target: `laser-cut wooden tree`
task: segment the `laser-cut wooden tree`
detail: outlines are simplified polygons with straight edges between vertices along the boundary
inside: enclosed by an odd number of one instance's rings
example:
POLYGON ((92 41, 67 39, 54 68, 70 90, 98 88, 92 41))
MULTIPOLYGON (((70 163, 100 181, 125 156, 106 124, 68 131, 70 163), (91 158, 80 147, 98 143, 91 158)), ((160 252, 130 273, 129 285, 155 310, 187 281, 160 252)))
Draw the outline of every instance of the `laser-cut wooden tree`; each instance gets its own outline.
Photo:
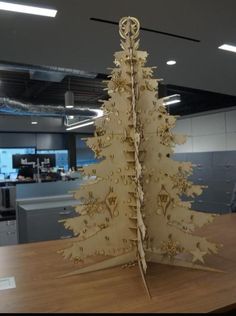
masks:
POLYGON ((184 143, 186 139, 181 135, 176 135, 171 131, 175 126, 176 118, 168 113, 164 105, 163 99, 157 99, 158 80, 152 78, 154 67, 146 67, 147 52, 138 51, 139 43, 138 37, 140 28, 138 20, 132 17, 125 17, 120 20, 120 30, 122 51, 115 53, 115 67, 111 72, 111 78, 107 83, 107 88, 110 99, 103 102, 104 116, 96 121, 96 128, 95 137, 87 139, 87 144, 92 148, 98 158, 104 157, 103 161, 98 164, 86 167, 84 171, 85 175, 90 176, 94 175, 97 179, 85 184, 75 193, 75 198, 79 200, 81 204, 76 207, 79 216, 64 221, 65 227, 72 230, 76 236, 72 245, 61 251, 65 258, 86 263, 86 259, 91 256, 104 255, 104 261, 79 269, 71 274, 82 273, 137 261, 145 284, 145 274, 148 261, 198 268, 211 269, 195 263, 204 263, 204 257, 208 254, 217 252, 217 246, 204 238, 193 235, 194 229, 212 221, 215 215, 198 212, 191 210, 191 202, 180 201, 182 193, 191 198, 202 193, 202 187, 193 184, 186 179, 192 172, 192 163, 175 161, 170 158, 175 145, 184 143))

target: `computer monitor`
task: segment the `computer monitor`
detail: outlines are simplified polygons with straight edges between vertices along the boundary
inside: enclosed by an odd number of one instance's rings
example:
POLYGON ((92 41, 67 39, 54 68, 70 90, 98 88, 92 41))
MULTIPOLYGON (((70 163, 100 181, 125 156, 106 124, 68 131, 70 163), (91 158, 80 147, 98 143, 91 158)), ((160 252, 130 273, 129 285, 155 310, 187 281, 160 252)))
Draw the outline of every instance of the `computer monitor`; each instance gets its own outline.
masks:
POLYGON ((20 155, 16 154, 18 155, 13 155, 12 158, 12 162, 13 168, 17 169, 25 165, 27 166, 29 162, 30 163, 37 163, 36 158, 34 154, 27 154, 23 155, 19 154, 20 155), (26 162, 27 160, 27 164, 26 162))
POLYGON ((37 154, 37 157, 39 160, 40 165, 44 164, 45 167, 49 167, 51 168, 56 166, 56 158, 55 154, 37 154))

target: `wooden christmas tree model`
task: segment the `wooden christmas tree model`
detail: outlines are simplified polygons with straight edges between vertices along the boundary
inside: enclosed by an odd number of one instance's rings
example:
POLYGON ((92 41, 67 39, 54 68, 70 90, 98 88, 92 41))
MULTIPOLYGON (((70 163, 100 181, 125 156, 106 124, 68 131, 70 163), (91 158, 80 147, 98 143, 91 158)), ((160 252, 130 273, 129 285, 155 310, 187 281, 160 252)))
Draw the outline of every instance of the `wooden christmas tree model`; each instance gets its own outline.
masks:
POLYGON ((85 176, 96 176, 96 180, 92 180, 82 186, 75 194, 75 198, 79 200, 81 204, 77 206, 78 217, 64 220, 65 227, 72 230, 77 237, 72 240, 73 244, 66 249, 61 250, 65 258, 86 264, 86 259, 92 256, 103 255, 104 260, 77 270, 71 274, 87 272, 119 265, 127 265, 138 262, 145 286, 145 274, 147 267, 147 262, 155 262, 188 267, 210 269, 204 266, 204 257, 211 253, 217 253, 217 246, 204 238, 193 235, 194 229, 212 221, 215 215, 198 212, 191 210, 191 202, 184 202, 180 200, 183 194, 190 197, 201 194, 202 188, 189 182, 186 178, 192 173, 192 164, 187 162, 178 162, 171 159, 174 146, 185 142, 185 137, 181 135, 176 135, 171 131, 175 126, 176 118, 168 113, 164 105, 164 100, 157 97, 158 80, 152 78, 154 69, 145 66, 148 53, 138 50, 139 42, 138 38, 140 28, 138 20, 132 17, 125 17, 120 20, 120 30, 122 51, 115 53, 115 67, 111 72, 111 77, 107 84, 109 100, 103 102, 104 116, 96 121, 95 137, 87 139, 88 146, 92 148, 98 158, 105 158, 98 164, 89 166, 84 169, 85 176))

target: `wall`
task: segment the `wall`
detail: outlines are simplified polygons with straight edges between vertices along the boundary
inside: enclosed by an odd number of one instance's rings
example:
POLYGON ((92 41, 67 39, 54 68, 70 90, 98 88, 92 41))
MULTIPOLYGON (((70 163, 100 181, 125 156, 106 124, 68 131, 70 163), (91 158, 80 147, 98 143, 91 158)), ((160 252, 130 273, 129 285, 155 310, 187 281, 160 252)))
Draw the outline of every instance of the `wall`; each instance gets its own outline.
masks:
POLYGON ((195 210, 206 212, 220 213, 221 214, 231 212, 231 203, 233 196, 233 192, 236 182, 236 151, 216 151, 218 152, 176 153, 173 157, 174 159, 180 161, 190 161, 194 164, 193 173, 188 179, 195 184, 206 186, 203 190, 203 193, 199 196, 189 199, 184 196, 184 200, 189 200, 193 201, 192 207, 195 210))
POLYGON ((95 130, 93 126, 88 126, 81 128, 77 130, 66 131, 63 118, 59 117, 43 117, 35 116, 31 118, 31 116, 11 115, 0 115, 0 132, 25 132, 30 133, 28 132, 38 133, 42 132, 53 133, 68 133, 66 134, 75 133, 91 133, 95 130), (38 124, 36 125, 32 125, 31 122, 33 120, 37 120, 38 124))
POLYGON ((195 166, 193 170, 193 175, 188 178, 196 184, 204 185, 208 186, 204 190, 202 195, 194 199, 193 209, 201 211, 219 213, 221 214, 231 212, 231 203, 233 195, 233 191, 236 181, 236 110, 232 109, 226 111, 216 112, 200 113, 196 115, 181 118, 177 122, 174 132, 189 135, 187 141, 184 145, 176 146, 173 158, 180 161, 191 161, 195 166))
POLYGON ((3 132, 43 132, 41 131, 52 133, 60 133, 65 132, 65 129, 62 118, 58 117, 33 117, 31 120, 31 116, 20 116, 0 115, 0 131, 3 132), (36 120, 38 121, 38 125, 32 125, 31 122, 32 120, 36 120))
POLYGON ((16 147, 35 147, 38 149, 65 149, 66 147, 66 140, 64 134, 32 133, 0 133, 0 147, 4 147, 2 148, 9 147, 7 148, 16 147))
POLYGON ((176 146, 175 153, 188 152, 202 152, 225 151, 236 150, 236 110, 232 110, 215 113, 209 113, 207 114, 201 113, 195 116, 184 117, 177 120, 177 124, 174 130, 177 133, 181 133, 185 134, 189 136, 187 141, 185 145, 176 146))

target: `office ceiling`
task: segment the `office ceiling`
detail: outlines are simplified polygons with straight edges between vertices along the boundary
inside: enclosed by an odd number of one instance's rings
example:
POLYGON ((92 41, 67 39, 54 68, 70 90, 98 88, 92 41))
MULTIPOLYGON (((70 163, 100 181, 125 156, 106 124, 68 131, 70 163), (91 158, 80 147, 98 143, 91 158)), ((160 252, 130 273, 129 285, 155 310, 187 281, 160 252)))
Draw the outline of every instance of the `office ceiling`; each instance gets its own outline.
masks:
MULTIPOLYGON (((107 91, 104 92, 105 84, 102 80, 108 79, 106 74, 98 74, 93 78, 85 78, 73 75, 64 75, 59 72, 56 74, 50 71, 43 73, 44 81, 39 75, 40 80, 36 79, 36 75, 38 72, 34 70, 33 78, 31 67, 11 64, 8 70, 7 66, 0 63, 0 76, 1 80, 0 91, 0 99, 5 98, 22 102, 23 104, 27 104, 55 106, 63 106, 65 103, 65 92, 69 89, 74 92, 75 101, 75 105, 83 108, 99 108, 102 104, 98 101, 108 99, 107 91), (18 67, 22 67, 21 71, 18 67), (15 67, 18 71, 14 71, 15 67), (5 69, 3 71, 1 67, 5 69)), ((159 96, 161 97, 176 94, 180 94, 181 102, 177 104, 170 105, 169 110, 171 114, 180 115, 187 115, 202 112, 232 107, 236 105, 236 96, 233 96, 173 85, 168 85, 160 84, 159 89, 159 96)), ((0 101, 0 112, 5 113, 0 101)), ((15 115, 14 111, 8 113, 15 115)), ((86 116, 86 112, 83 114, 86 116)))
POLYGON ((41 65, 48 65, 79 69, 97 73, 107 73, 107 67, 113 66, 113 53, 119 49, 119 35, 117 25, 90 20, 92 18, 118 22, 121 17, 129 15, 138 17, 142 27, 179 36, 179 37, 147 31, 141 31, 141 48, 149 52, 149 59, 148 64, 158 66, 156 76, 164 79, 165 84, 181 86, 232 95, 236 95, 235 77, 236 73, 236 54, 216 49, 221 43, 236 43, 236 4, 235 0, 206 0, 202 1, 192 0, 150 0, 146 1, 126 0, 83 0, 18 0, 17 2, 54 8, 59 11, 55 19, 0 11, 0 35, 1 41, 0 60, 41 65), (177 64, 171 67, 166 65, 166 60, 175 59, 177 64))
POLYGON ((121 17, 130 15, 139 18, 142 29, 140 33, 141 43, 140 48, 149 52, 148 65, 158 67, 155 73, 155 77, 164 79, 163 84, 164 89, 160 89, 161 95, 181 94, 181 103, 169 107, 172 114, 184 115, 236 106, 236 87, 235 83, 236 67, 236 54, 219 50, 218 46, 224 43, 231 43, 236 45, 236 21, 235 17, 236 7, 236 0, 206 0, 202 1, 192 0, 150 0, 146 1, 124 0, 83 0, 17 0, 18 3, 54 8, 59 11, 55 19, 0 11, 0 36, 1 40, 0 65, 5 62, 71 68, 95 74, 95 78, 84 78, 80 76, 66 75, 54 81, 46 78, 36 78, 29 69, 24 71, 14 71, 14 67, 9 71, 0 68, 0 96, 37 104, 64 105, 64 95, 70 80, 70 89, 75 92, 75 105, 97 107, 99 99, 107 98, 102 81, 109 72, 107 68, 113 66, 113 53, 120 49, 119 42, 120 41, 117 23, 121 17), (166 61, 171 59, 177 60, 177 64, 173 66, 167 66, 166 61))
POLYGON ((11 70, 1 70, 1 61, 0 63, 0 74, 1 82, 0 97, 6 97, 15 100, 19 100, 26 103, 42 105, 65 105, 65 92, 70 90, 74 92, 75 105, 83 107, 87 107, 98 108, 98 100, 103 98, 107 95, 103 90, 105 86, 102 81, 107 76, 98 75, 94 78, 86 78, 69 75, 62 76, 62 79, 54 81, 51 74, 55 75, 51 72, 44 72, 45 80, 39 80, 34 78, 36 77, 31 78, 30 70, 25 69, 20 71, 14 71, 14 64, 11 70), (51 79, 46 79, 51 76, 51 79))

